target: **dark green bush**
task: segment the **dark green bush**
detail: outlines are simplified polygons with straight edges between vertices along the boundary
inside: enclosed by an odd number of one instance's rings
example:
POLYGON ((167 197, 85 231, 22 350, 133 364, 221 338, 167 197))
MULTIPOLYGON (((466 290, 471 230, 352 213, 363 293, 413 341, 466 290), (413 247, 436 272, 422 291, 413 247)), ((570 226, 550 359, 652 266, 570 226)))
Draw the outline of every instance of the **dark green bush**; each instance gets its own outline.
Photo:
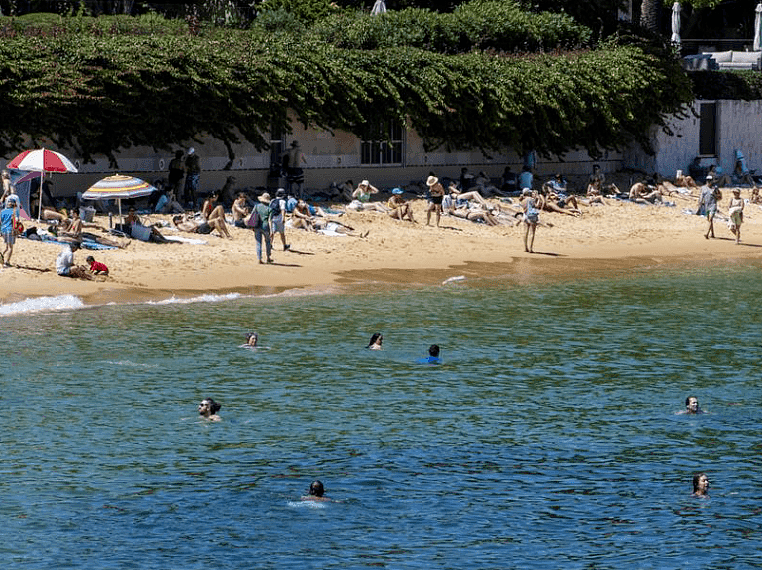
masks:
POLYGON ((762 99, 762 75, 759 71, 739 70, 737 71, 701 71, 689 72, 688 75, 693 85, 693 91, 697 99, 705 99, 710 100, 715 99, 744 100, 748 101, 762 99))

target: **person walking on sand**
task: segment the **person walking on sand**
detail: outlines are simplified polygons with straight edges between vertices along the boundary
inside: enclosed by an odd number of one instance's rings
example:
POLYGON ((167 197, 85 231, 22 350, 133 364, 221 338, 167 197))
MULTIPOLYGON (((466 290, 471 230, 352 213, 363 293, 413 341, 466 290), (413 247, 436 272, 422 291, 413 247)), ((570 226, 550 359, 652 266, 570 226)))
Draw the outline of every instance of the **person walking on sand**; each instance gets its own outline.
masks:
POLYGON ((537 197, 537 191, 533 192, 529 188, 525 188, 522 192, 521 206, 524 213, 523 220, 525 226, 524 243, 526 252, 533 253, 533 245, 536 231, 536 227, 539 221, 539 211, 537 197))
POLYGON ((699 215, 704 214, 708 221, 708 228, 704 238, 715 237, 713 223, 714 218, 717 212, 717 202, 721 199, 722 195, 713 178, 714 177, 707 176, 705 185, 702 188, 699 199, 698 208, 696 214, 699 215))
POLYGON ((269 205, 270 211, 270 237, 272 242, 276 233, 281 235, 280 236, 284 252, 288 250, 291 246, 286 242, 285 231, 285 211, 286 207, 285 190, 280 187, 276 192, 275 198, 272 199, 269 205))
POLYGON ((12 197, 6 200, 6 207, 0 211, 0 229, 5 245, 3 252, 0 256, 0 261, 5 267, 9 267, 16 238, 17 212, 16 214, 17 203, 16 199, 12 197))
POLYGON ((426 225, 429 226, 430 224, 431 213, 434 212, 436 217, 436 226, 439 227, 442 210, 442 203, 445 193, 446 192, 436 176, 430 175, 427 179, 426 183, 429 188, 430 203, 427 212, 427 221, 426 225))
POLYGON ((729 223, 729 229, 736 237, 736 244, 740 244, 741 234, 741 225, 743 222, 743 217, 744 201, 740 196, 740 188, 735 188, 732 190, 733 196, 730 200, 728 207, 729 223))
POLYGON ((257 223, 251 226, 255 233, 256 247, 256 251, 259 263, 263 264, 262 255, 262 240, 265 240, 267 263, 273 263, 271 256, 271 252, 272 246, 270 230, 270 219, 271 211, 270 206, 271 198, 269 193, 265 193, 258 197, 258 202, 254 207, 252 211, 252 217, 256 213, 258 217, 257 223))
POLYGON ((200 164, 200 160, 193 147, 189 147, 185 160, 185 168, 186 176, 184 190, 184 201, 189 202, 191 209, 195 210, 196 206, 196 197, 199 186, 201 169, 200 164))

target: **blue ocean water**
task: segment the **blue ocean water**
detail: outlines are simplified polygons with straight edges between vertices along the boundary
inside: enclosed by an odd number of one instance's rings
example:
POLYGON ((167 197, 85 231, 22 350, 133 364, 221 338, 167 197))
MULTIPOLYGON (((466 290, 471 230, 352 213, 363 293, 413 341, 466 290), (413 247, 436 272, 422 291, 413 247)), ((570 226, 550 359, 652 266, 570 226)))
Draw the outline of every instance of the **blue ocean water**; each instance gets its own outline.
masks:
POLYGON ((521 283, 500 275, 397 289, 373 283, 323 295, 208 296, 192 302, 86 307, 74 297, 0 306, 0 341, 5 348, 0 396, 4 406, 1 547, 10 568, 416 568, 758 568, 762 526, 760 342, 760 264, 738 262, 724 266, 634 271, 608 278, 521 283), (222 403, 221 422, 200 421, 195 406, 207 395, 222 403), (710 476, 710 499, 691 497, 691 478, 699 470, 710 476), (332 502, 301 501, 312 479, 321 479, 332 502), (441 345, 443 363, 435 367, 416 363, 432 342, 441 345), (708 415, 677 415, 687 395, 697 395, 708 415), (258 330, 263 350, 239 348, 248 330, 258 330), (376 330, 384 333, 384 351, 363 349, 376 330))

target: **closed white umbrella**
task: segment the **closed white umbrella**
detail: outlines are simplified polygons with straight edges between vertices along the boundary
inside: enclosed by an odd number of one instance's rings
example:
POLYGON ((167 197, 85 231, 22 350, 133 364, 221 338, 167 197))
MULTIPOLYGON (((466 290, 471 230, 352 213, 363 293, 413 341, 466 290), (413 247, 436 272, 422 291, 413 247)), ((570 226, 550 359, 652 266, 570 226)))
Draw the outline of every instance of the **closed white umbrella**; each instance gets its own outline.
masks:
POLYGON ((680 31, 681 23, 681 4, 678 2, 674 2, 672 9, 672 32, 671 41, 673 44, 680 45, 681 43, 680 31))
POLYGON ((371 15, 376 15, 387 12, 386 11, 386 6, 384 0, 376 0, 376 1, 371 11, 371 15))
POLYGON ((762 2, 757 4, 755 11, 754 36, 753 43, 753 50, 758 51, 762 50, 762 2))

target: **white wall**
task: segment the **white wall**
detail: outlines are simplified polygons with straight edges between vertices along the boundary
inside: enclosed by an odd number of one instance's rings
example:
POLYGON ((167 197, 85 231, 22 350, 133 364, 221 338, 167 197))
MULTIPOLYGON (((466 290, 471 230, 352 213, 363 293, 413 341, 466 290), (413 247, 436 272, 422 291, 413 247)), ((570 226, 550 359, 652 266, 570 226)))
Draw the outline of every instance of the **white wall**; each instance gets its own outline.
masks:
MULTIPOLYGON (((762 100, 750 101, 718 100, 716 115, 716 163, 721 166, 726 173, 732 172, 735 162, 735 149, 741 150, 746 158, 747 166, 762 172, 762 100)), ((688 117, 682 119, 674 118, 668 123, 673 134, 667 134, 661 129, 654 128, 652 137, 654 142, 655 156, 648 156, 640 147, 633 147, 625 155, 622 166, 642 170, 648 173, 657 172, 666 177, 674 177, 676 170, 682 170, 687 173, 689 164, 699 152, 700 121, 698 115, 700 104, 707 101, 695 101, 688 117)))

